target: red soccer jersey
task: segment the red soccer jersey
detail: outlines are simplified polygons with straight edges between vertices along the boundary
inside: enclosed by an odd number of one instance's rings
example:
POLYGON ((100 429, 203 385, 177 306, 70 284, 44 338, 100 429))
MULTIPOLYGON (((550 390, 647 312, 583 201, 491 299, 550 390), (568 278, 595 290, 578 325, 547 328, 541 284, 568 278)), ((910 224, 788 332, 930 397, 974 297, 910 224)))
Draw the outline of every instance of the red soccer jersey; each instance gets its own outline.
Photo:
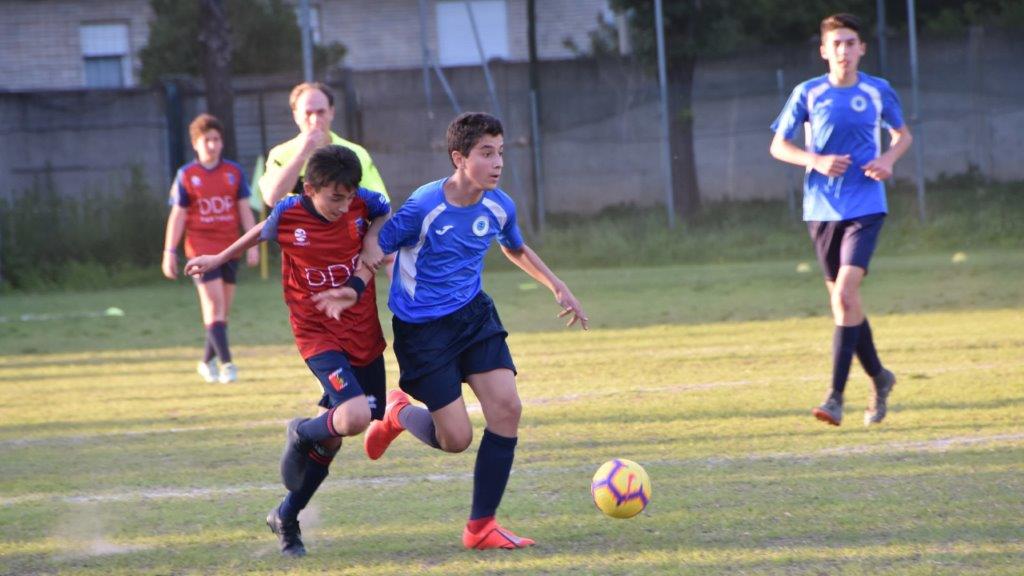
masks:
POLYGON ((264 225, 260 238, 279 242, 282 253, 282 279, 285 302, 289 309, 291 325, 299 352, 305 360, 324 351, 339 350, 345 353, 354 366, 364 366, 376 359, 386 349, 377 311, 374 280, 370 281, 358 302, 343 312, 340 320, 334 320, 315 308, 312 296, 320 291, 343 286, 358 265, 363 238, 372 219, 386 215, 391 210, 388 200, 381 194, 360 188, 351 201, 347 212, 331 223, 318 214, 307 196, 289 196, 278 203, 264 225))
POLYGON ((250 197, 250 190, 240 166, 233 162, 224 160, 212 169, 206 169, 196 160, 179 169, 174 184, 172 202, 187 210, 185 248, 185 254, 189 258, 204 254, 217 254, 240 237, 240 221, 237 201, 250 197))

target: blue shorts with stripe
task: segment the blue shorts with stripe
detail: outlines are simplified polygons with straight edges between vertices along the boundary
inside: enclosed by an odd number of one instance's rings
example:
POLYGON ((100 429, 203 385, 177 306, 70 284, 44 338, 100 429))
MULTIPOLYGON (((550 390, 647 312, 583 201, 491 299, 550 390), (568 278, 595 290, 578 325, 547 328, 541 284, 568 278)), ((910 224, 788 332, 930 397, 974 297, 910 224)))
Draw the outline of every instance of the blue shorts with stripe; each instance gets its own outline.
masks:
POLYGON ((835 281, 840 267, 848 265, 861 268, 867 273, 869 264, 876 247, 886 214, 878 213, 841 221, 807 221, 809 233, 814 244, 818 260, 827 281, 835 281))
POLYGON ((393 321, 394 342, 393 347, 401 372, 399 384, 402 390, 424 404, 432 412, 444 407, 459 398, 462 393, 461 385, 471 375, 503 368, 517 372, 506 342, 507 334, 490 297, 481 291, 473 300, 455 312, 434 320, 422 323, 408 323, 394 316, 393 321))

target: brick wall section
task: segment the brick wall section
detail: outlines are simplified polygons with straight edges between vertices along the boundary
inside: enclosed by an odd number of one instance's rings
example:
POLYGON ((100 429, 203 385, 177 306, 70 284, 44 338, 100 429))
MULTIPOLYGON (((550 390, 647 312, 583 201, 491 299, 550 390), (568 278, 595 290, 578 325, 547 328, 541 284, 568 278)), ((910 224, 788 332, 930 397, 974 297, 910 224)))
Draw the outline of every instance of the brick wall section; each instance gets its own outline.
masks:
POLYGON ((0 2, 0 8, 3 12, 0 18, 0 89, 15 90, 81 88, 84 84, 84 67, 81 50, 79 28, 82 23, 96 23, 113 22, 128 24, 133 76, 133 84, 137 82, 139 67, 137 53, 148 41, 150 10, 148 0, 91 0, 87 2, 68 0, 17 0, 0 2))

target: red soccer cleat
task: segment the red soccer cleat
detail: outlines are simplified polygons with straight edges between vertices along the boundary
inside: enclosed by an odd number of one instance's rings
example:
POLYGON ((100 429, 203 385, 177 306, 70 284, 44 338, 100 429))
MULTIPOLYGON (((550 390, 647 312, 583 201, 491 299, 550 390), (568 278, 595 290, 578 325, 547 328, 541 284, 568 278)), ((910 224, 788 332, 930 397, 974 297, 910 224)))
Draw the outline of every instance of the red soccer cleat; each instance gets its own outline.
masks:
POLYGON ((470 532, 468 525, 463 531, 462 542, 466 548, 477 550, 494 549, 516 549, 529 547, 535 544, 535 540, 520 537, 499 525, 496 520, 492 519, 477 532, 470 532))
POLYGON ((382 420, 372 422, 368 428, 364 437, 364 448, 367 455, 371 460, 379 459, 398 435, 405 429, 399 421, 398 416, 399 412, 410 403, 406 394, 398 389, 394 389, 388 395, 384 416, 382 420))

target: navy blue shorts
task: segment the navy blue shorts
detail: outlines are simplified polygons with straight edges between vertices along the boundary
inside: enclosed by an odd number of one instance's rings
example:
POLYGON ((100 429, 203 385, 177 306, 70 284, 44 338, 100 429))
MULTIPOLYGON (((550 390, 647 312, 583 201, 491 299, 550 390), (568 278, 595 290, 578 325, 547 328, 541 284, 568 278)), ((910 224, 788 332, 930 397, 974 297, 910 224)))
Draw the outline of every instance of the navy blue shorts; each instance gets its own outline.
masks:
POLYGON ((318 379, 325 391, 318 405, 324 408, 331 408, 360 395, 366 395, 371 411, 371 418, 378 420, 382 419, 385 407, 386 377, 383 354, 366 366, 351 366, 346 355, 339 351, 327 351, 306 359, 306 364, 318 379))
POLYGON ((461 385, 471 375, 504 368, 517 372, 506 342, 507 334, 490 297, 482 292, 462 308, 446 316, 424 323, 407 323, 394 316, 393 321, 394 342, 393 347, 401 372, 399 384, 402 390, 426 405, 431 412, 446 406, 463 395, 461 385))
POLYGON ((835 281, 840 267, 848 265, 862 268, 867 273, 870 260, 875 250, 886 214, 880 213, 839 221, 808 221, 807 226, 816 250, 818 260, 827 281, 835 281))
POLYGON ((203 274, 198 278, 193 277, 196 283, 203 283, 223 278, 223 282, 229 284, 237 284, 237 273, 239 266, 239 259, 234 259, 225 263, 219 267, 203 274))

